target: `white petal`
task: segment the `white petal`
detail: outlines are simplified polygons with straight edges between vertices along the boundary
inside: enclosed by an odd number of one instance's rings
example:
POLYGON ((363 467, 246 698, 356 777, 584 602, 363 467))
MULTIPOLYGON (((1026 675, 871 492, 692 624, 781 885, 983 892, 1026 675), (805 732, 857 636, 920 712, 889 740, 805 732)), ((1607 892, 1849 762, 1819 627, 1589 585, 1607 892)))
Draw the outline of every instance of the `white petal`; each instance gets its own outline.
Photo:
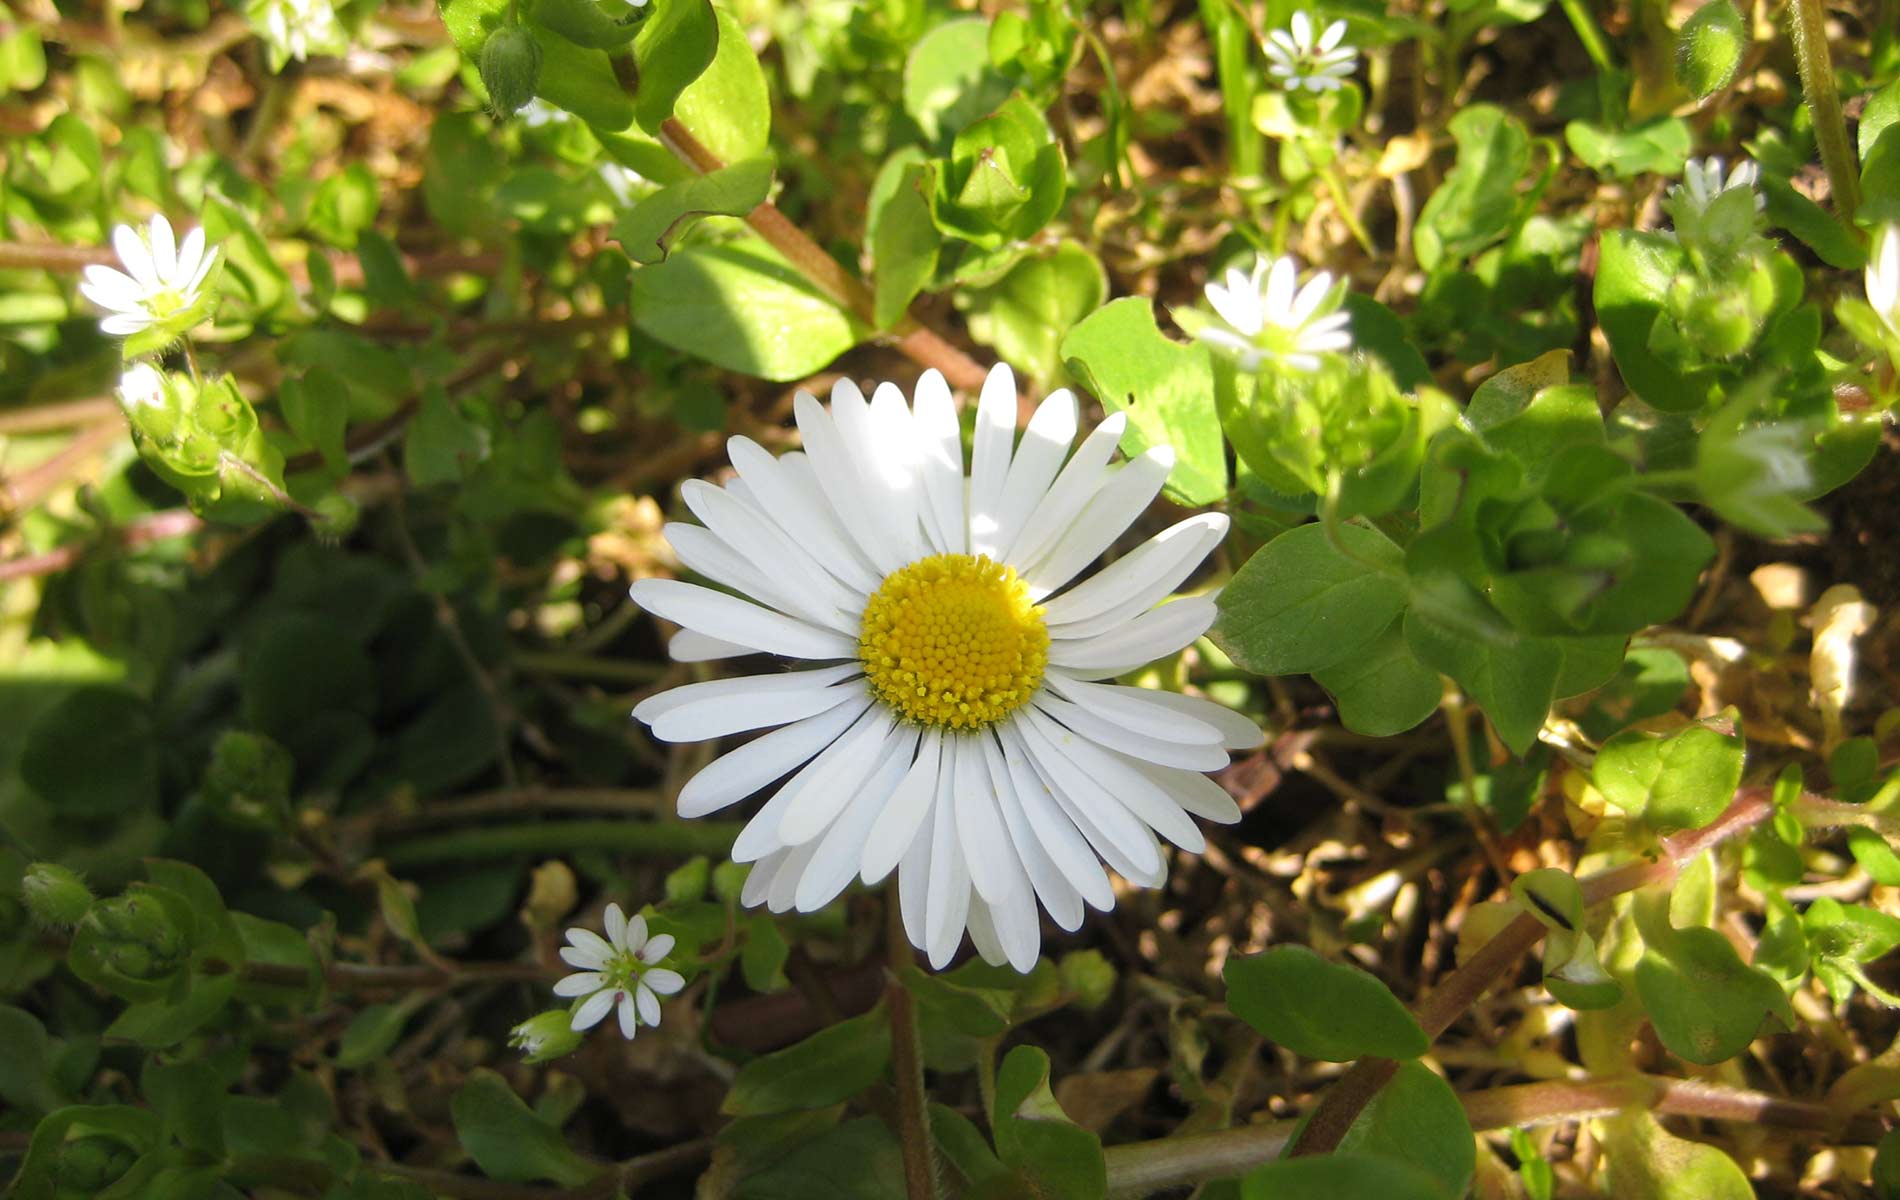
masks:
POLYGON ((1228 765, 1229 755, 1215 742, 1195 743, 1173 741, 1130 729, 1046 691, 1038 694, 1034 702, 1037 709, 1078 735, 1135 758, 1165 766, 1195 771, 1220 770, 1228 765))
POLYGON ((655 968, 641 973, 640 982, 659 995, 674 995, 683 988, 685 983, 684 977, 678 972, 664 968, 655 968))
POLYGON ((841 739, 837 762, 805 786, 796 797, 789 801, 775 833, 784 845, 801 845, 820 836, 855 798, 862 787, 890 752, 890 742, 897 736, 894 718, 881 706, 874 706, 857 728, 841 739))
POLYGON ((923 478, 929 518, 926 524, 937 532, 936 550, 941 553, 964 553, 967 547, 968 523, 964 508, 964 479, 959 424, 952 395, 941 373, 933 368, 925 372, 916 386, 913 419, 919 452, 919 470, 923 478))
POLYGON ((685 784, 678 797, 678 812, 681 817, 701 817, 743 799, 819 754, 871 705, 868 696, 762 736, 715 759, 685 784))
MULTIPOLYGON (((879 422, 856 384, 841 379, 832 390, 831 418, 853 464, 868 507, 864 515, 882 545, 900 566, 921 556, 921 531, 917 528, 915 484, 907 461, 914 456, 914 445, 909 444, 907 420, 896 445, 888 445, 880 429, 891 422, 879 422)), ((893 384, 882 384, 877 390, 887 396, 886 411, 892 401, 903 408, 902 394, 893 384)))
POLYGON ((801 912, 815 912, 835 899, 853 879, 863 858, 868 835, 911 766, 919 738, 914 730, 904 729, 888 740, 883 760, 858 790, 856 797, 818 841, 815 851, 798 883, 793 905, 801 912))
MULTIPOLYGON (((660 1024, 662 1015, 658 997, 646 983, 642 982, 636 985, 633 995, 640 1020, 650 1027, 656 1027, 660 1024)), ((623 1007, 623 1031, 626 1027, 625 1012, 623 1007)), ((629 1031, 628 1036, 633 1036, 629 1031)))
POLYGON ((591 950, 573 946, 560 947, 559 954, 563 961, 585 972, 595 972, 605 966, 606 957, 591 950))
POLYGON ((117 311, 142 310, 146 292, 134 279, 122 272, 107 266, 95 264, 85 268, 79 290, 89 299, 103 307, 117 311))
MULTIPOLYGON (((848 444, 832 417, 813 396, 800 392, 794 402, 795 415, 813 471, 833 511, 857 545, 881 573, 887 574, 905 565, 904 557, 891 543, 871 508, 870 498, 848 444)), ((833 394, 833 413, 844 403, 863 403, 854 386, 841 379, 833 394)))
POLYGON ((137 281, 147 295, 162 291, 164 286, 156 274, 151 253, 137 232, 132 227, 122 225, 115 228, 112 237, 114 247, 127 274, 137 281))
POLYGON ((1204 293, 1218 315, 1239 333, 1250 336, 1258 333, 1263 326, 1263 315, 1259 296, 1248 277, 1237 269, 1229 269, 1225 286, 1211 283, 1204 288, 1204 293))
POLYGON ((168 220, 161 214, 155 214, 149 223, 148 232, 153 268, 159 280, 175 286, 178 274, 178 263, 177 246, 173 230, 168 220))
POLYGON ((1165 876, 1165 867, 1152 835, 1140 821, 1054 745, 1030 720, 1020 719, 1012 722, 1028 761, 1060 807, 1099 855, 1124 876, 1139 883, 1153 884, 1165 876))
POLYGON ((981 746, 989 735, 956 737, 953 741, 957 785, 953 795, 956 831, 974 888, 983 899, 993 904, 1003 904, 1016 890, 1028 891, 1028 881, 1008 835, 997 804, 981 746))
POLYGON ((1292 298, 1288 315, 1290 326, 1303 327, 1309 322, 1333 286, 1333 279, 1330 273, 1321 271, 1314 273, 1292 298))
POLYGON ((634 913, 626 918, 625 939, 620 945, 623 950, 637 956, 647 943, 648 931, 646 920, 642 914, 634 913))
POLYGON ((1268 273, 1263 298, 1263 305, 1267 322, 1279 326, 1285 326, 1290 323, 1287 319, 1296 289, 1298 265, 1291 256, 1284 256, 1274 261, 1268 273))
POLYGON ((1189 518, 1160 533, 1083 582, 1045 602, 1045 621, 1053 638, 1091 637, 1146 611, 1181 585, 1226 535, 1230 520, 1225 514, 1209 513, 1189 518))
POLYGON ((916 756, 867 835, 860 865, 861 878, 868 886, 878 883, 902 860, 918 837, 918 832, 939 794, 944 735, 940 730, 931 727, 922 734, 916 756))
POLYGON ((1042 733, 1049 743, 1149 827, 1183 849, 1198 853, 1206 846, 1200 830, 1166 791, 1135 769, 1131 762, 1101 747, 1091 739, 1060 727, 1043 713, 1032 710, 1026 716, 1027 723, 1042 733))
POLYGON ((628 992, 616 992, 618 1024, 623 1037, 630 1040, 636 1036, 638 1024, 633 998, 628 992))
POLYGON ((992 966, 1001 967, 1009 964, 1009 957, 992 915, 991 907, 978 895, 972 895, 966 921, 971 940, 983 961, 992 966))
POLYGON ((785 815, 814 784, 835 785, 849 793, 878 760, 864 761, 865 753, 880 744, 882 736, 889 731, 891 720, 887 709, 870 704, 844 733, 797 772, 765 804, 737 836, 729 854, 734 862, 754 861, 783 846, 796 844, 781 837, 780 824, 785 815))
POLYGON ((801 454, 778 459, 747 437, 734 437, 728 440, 728 455, 738 473, 752 491, 760 508, 798 544, 808 549, 819 565, 840 581, 865 596, 876 589, 880 578, 831 510, 815 478, 809 475, 809 459, 801 454))
POLYGON ((665 579, 642 579, 631 585, 630 596, 651 614, 722 640, 748 645, 765 652, 807 659, 848 659, 857 656, 856 640, 771 610, 745 600, 696 585, 665 579))
POLYGON ((900 913, 907 937, 913 946, 921 950, 927 945, 927 910, 929 883, 933 860, 932 848, 934 821, 925 821, 905 851, 898 870, 900 913))
POLYGON ((100 328, 105 334, 113 336, 127 336, 140 332, 155 323, 150 315, 141 314, 119 314, 107 317, 100 322, 100 328))
POLYGON ((997 527, 993 534, 977 540, 978 551, 1000 559, 1049 489, 1073 442, 1078 426, 1077 402, 1069 389, 1061 389, 1048 396, 1038 407, 1016 449, 994 514, 997 527))
POLYGON ((997 524, 997 510, 1009 470, 1018 407, 1013 373, 1007 365, 997 364, 988 375, 981 392, 974 430, 968 504, 970 553, 985 553, 994 546, 997 524))
POLYGON ((954 825, 953 805, 947 801, 935 805, 931 846, 932 858, 930 884, 926 902, 926 952, 933 969, 941 970, 953 957, 965 931, 971 896, 968 868, 954 825))
MULTIPOLYGON (((1088 710, 1092 714, 1115 725, 1147 737, 1197 745, 1225 746, 1224 730, 1233 728, 1235 714, 1207 701, 1190 698, 1200 710, 1183 710, 1160 698, 1174 694, 1146 688, 1096 683, 1074 679, 1057 669, 1044 674, 1048 691, 1088 710)), ((1249 719, 1240 716, 1238 724, 1252 733, 1246 749, 1258 744, 1262 736, 1249 719)))
MULTIPOLYGON (((1036 896, 1058 926, 1070 932, 1078 928, 1085 914, 1080 892, 1064 877, 1035 832, 1005 755, 996 738, 987 737, 980 739, 990 783, 1010 838, 1036 896)), ((1101 873, 1085 844, 1071 826, 1070 834, 1081 848, 1088 868, 1099 880, 1101 873)), ((1036 790, 1045 791, 1039 781, 1034 782, 1036 790)))
POLYGON ((721 679, 684 685, 645 698, 632 711, 633 717, 649 724, 668 714, 705 703, 738 697, 785 693, 804 693, 819 692, 856 675, 860 670, 857 664, 841 664, 836 666, 721 679))
POLYGON ((607 939, 616 951, 624 951, 628 950, 628 919, 618 903, 609 902, 604 911, 603 921, 607 939))
POLYGON ((1220 824, 1232 824, 1239 821, 1242 814, 1234 797, 1216 781, 1203 774, 1164 767, 1142 762, 1130 762, 1132 766, 1168 793, 1181 808, 1194 816, 1220 824))
POLYGON ((598 973, 588 972, 567 975, 554 984, 552 990, 555 995, 566 998, 592 994, 607 986, 606 976, 598 973))
POLYGON ((652 735, 658 740, 677 743, 717 739, 734 733, 778 726, 813 716, 864 694, 863 685, 855 679, 829 688, 779 689, 756 694, 729 695, 697 702, 670 711, 650 724, 652 735))
POLYGON ((1218 615, 1211 595, 1178 600, 1158 607, 1106 633, 1075 641, 1051 641, 1048 662, 1081 679, 1102 678, 1123 674, 1179 651, 1206 632, 1218 615))
POLYGON ((1110 415, 1084 441, 1059 474, 1004 552, 1005 562, 1035 562, 1045 554, 1057 538, 1068 529, 1112 477, 1108 465, 1126 426, 1126 414, 1118 412, 1110 415))
POLYGON ((1316 44, 1316 48, 1321 52, 1331 51, 1341 42, 1347 30, 1347 26, 1345 20, 1334 20, 1321 35, 1316 44))
POLYGON ((861 603, 842 583, 821 568, 767 519, 764 514, 726 490, 700 480, 686 480, 681 487, 682 497, 691 511, 743 560, 761 570, 797 605, 795 612, 828 627, 853 633, 861 603))
POLYGON ((1293 38, 1303 51, 1313 45, 1313 34, 1310 16, 1304 11, 1296 11, 1291 16, 1290 25, 1293 38))
POLYGON ((1073 524, 1058 539, 1042 559, 1022 573, 1034 598, 1039 600, 1065 584, 1096 559, 1140 516, 1158 495, 1175 461, 1171 448, 1159 445, 1120 467, 1073 524))
POLYGON ((1250 372, 1256 370, 1262 360, 1262 352, 1260 347, 1234 333, 1209 325, 1196 330, 1194 335, 1197 340, 1210 343, 1234 358, 1242 370, 1250 372))
POLYGON ((573 946, 583 951, 596 956, 603 964, 616 953, 616 948, 608 941, 589 929, 575 927, 567 930, 566 937, 573 946))
POLYGON ((745 558, 711 530, 701 526, 668 521, 662 532, 684 566, 701 576, 788 615, 847 636, 854 636, 859 622, 827 606, 812 606, 802 602, 795 591, 785 586, 782 578, 766 569, 772 558, 757 562, 745 558))
POLYGON ((740 896, 742 907, 753 908, 765 903, 777 879, 778 870, 790 857, 793 851, 789 848, 782 848, 750 865, 740 896))
POLYGON ((572 1031, 579 1032, 589 1029, 600 1022, 615 1005, 616 992, 603 990, 587 998, 574 1013, 570 1024, 572 1031))
POLYGON ((755 648, 715 638, 687 629, 681 629, 668 640, 668 654, 673 661, 686 663, 712 661, 757 653, 755 648))
POLYGON ((1209 700, 1158 689, 1142 689, 1139 694, 1148 702, 1162 705, 1206 723, 1220 731, 1223 746, 1231 750, 1247 750, 1259 746, 1265 738, 1264 732, 1252 718, 1209 700))
POLYGON ((880 384, 874 392, 869 411, 869 458, 865 474, 880 509, 907 559, 920 558, 931 552, 924 534, 924 512, 928 505, 921 468, 918 440, 911 413, 900 389, 889 382, 880 384))
POLYGON ((206 235, 203 227, 193 227, 184 237, 177 251, 177 276, 183 290, 194 291, 202 280, 202 275, 208 265, 205 256, 206 235))
POLYGON ((658 963, 671 953, 676 943, 675 935, 661 934, 651 938, 637 955, 641 961, 648 964, 658 963))

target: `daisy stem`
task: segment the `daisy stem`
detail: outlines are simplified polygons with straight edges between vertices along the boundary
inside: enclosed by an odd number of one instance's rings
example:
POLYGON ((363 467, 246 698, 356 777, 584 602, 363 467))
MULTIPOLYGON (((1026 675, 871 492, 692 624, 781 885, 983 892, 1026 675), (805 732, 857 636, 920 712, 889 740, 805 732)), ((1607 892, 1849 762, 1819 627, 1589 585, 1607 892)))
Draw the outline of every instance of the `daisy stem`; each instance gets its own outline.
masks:
POLYGON ((1850 226, 1859 204, 1859 184, 1855 153, 1848 139, 1825 29, 1825 12, 1821 0, 1795 0, 1790 6, 1791 33, 1804 94, 1809 106, 1814 134, 1830 181, 1837 215, 1850 226))
POLYGON ((913 999, 897 973, 912 965, 913 957, 903 925, 900 906, 894 890, 886 889, 887 939, 891 973, 886 986, 885 1001, 892 1031, 891 1058, 897 1103, 897 1113, 908 1200, 937 1200, 935 1149, 928 1124, 928 1098, 924 1082, 920 1039, 913 999))

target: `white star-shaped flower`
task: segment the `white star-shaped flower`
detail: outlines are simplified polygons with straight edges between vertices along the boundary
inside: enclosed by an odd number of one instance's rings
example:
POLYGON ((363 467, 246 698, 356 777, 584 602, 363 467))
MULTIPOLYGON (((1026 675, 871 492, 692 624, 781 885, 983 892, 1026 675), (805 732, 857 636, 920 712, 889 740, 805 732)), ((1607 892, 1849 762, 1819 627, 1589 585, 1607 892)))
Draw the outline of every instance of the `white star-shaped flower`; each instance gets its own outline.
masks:
POLYGON ((1874 250, 1865 269, 1864 284, 1867 301, 1892 337, 1900 339, 1900 225, 1888 223, 1878 233, 1874 250))
POLYGON ((1737 162, 1724 178, 1724 160, 1718 155, 1704 159, 1690 158, 1684 165, 1684 184, 1670 188, 1671 199, 1686 194, 1697 211, 1705 210, 1717 196, 1732 189, 1743 188, 1754 191, 1754 202, 1758 211, 1765 206, 1765 198, 1755 189, 1759 178, 1759 165, 1745 158, 1737 162))
POLYGON ((1209 282, 1203 290, 1207 300, 1230 329, 1211 324, 1196 331, 1198 337, 1234 354, 1243 370, 1256 371, 1263 359, 1272 359, 1298 371, 1318 370, 1322 354, 1351 348, 1350 315, 1343 311, 1323 311, 1335 285, 1330 272, 1314 272, 1303 286, 1298 283, 1299 264, 1291 255, 1271 260, 1261 254, 1250 275, 1233 268, 1227 272, 1224 283, 1209 282))
POLYGON ((313 51, 318 53, 333 52, 346 44, 346 38, 331 0, 266 0, 262 12, 263 34, 280 57, 304 61, 313 51))
POLYGON ((1269 61, 1269 71, 1288 92, 1303 88, 1316 93, 1340 88, 1357 67, 1356 49, 1342 43, 1347 29, 1346 21, 1336 20, 1315 38, 1313 18, 1304 10, 1292 14, 1288 30, 1274 29, 1267 34, 1261 45, 1269 61))
POLYGON ((645 918, 638 914, 628 917, 616 903, 608 904, 604 914, 606 938, 579 926, 567 930, 568 944, 559 951, 563 960, 579 970, 559 980, 552 989, 557 996, 568 998, 586 997, 574 1011, 570 1025, 575 1032, 588 1029, 601 1021, 610 1010, 617 1012, 620 1030, 627 1039, 634 1038, 638 1024, 656 1027, 661 1019, 659 996, 676 994, 685 984, 679 972, 657 966, 672 950, 676 941, 672 935, 649 937, 645 918))
POLYGON ((111 240, 125 270, 95 264, 85 268, 79 290, 88 299, 111 314, 101 321, 101 330, 109 335, 124 336, 139 333, 178 314, 190 311, 199 303, 204 282, 218 260, 218 249, 207 250, 203 228, 193 228, 179 245, 172 227, 163 214, 153 215, 144 232, 122 225, 115 228, 111 240))
POLYGON ((875 885, 896 870, 901 917, 910 940, 941 968, 969 934, 985 960, 1029 972, 1040 955, 1039 905, 1065 931, 1080 927, 1086 905, 1106 912, 1116 899, 1103 864, 1141 886, 1159 886, 1167 868, 1156 834, 1193 853, 1205 845, 1195 817, 1230 823, 1241 815, 1233 797, 1205 775, 1262 738, 1254 722, 1206 700, 1104 681, 1180 651, 1209 629, 1217 612, 1211 594, 1164 602, 1223 539, 1229 518, 1216 512, 1186 518, 1092 575, 1087 570, 1155 501, 1173 463, 1165 446, 1113 464, 1127 419, 1117 412, 1078 444, 1078 402, 1066 389, 1044 399, 1017 445, 1015 375, 999 365, 982 388, 967 475, 955 401, 938 371, 923 374, 911 405, 896 384, 881 384, 869 400, 848 380, 835 385, 829 409, 806 392, 794 400, 804 451, 775 457, 745 436, 727 442, 736 477, 724 487, 692 479, 681 494, 702 525, 668 524, 663 531, 683 565, 730 591, 662 578, 635 583, 632 598, 651 613, 682 626, 669 645, 675 660, 698 661, 762 653, 806 661, 802 670, 685 685, 646 699, 633 711, 661 741, 702 741, 773 728, 716 759, 687 782, 676 800, 682 817, 704 816, 769 790, 772 794, 733 844, 733 860, 753 862, 742 902, 809 913, 829 903, 856 877, 875 885))

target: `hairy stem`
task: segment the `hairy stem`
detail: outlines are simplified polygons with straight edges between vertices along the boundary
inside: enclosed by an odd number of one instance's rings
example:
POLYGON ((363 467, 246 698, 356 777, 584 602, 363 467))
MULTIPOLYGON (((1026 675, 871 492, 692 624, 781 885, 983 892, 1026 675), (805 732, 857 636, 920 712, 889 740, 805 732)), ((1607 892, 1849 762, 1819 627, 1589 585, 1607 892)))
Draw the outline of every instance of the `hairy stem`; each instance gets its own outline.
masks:
POLYGON ((885 897, 888 952, 891 972, 885 991, 885 1001, 892 1034, 891 1058, 897 1104, 897 1116, 908 1200, 937 1200, 935 1148, 930 1134, 920 1039, 913 999, 895 973, 912 964, 912 955, 895 892, 887 890, 885 897))
POLYGON ((1822 161, 1829 177, 1837 215, 1850 226, 1859 204, 1858 170, 1856 156, 1848 138, 1825 28, 1825 14, 1822 0, 1794 0, 1790 7, 1791 32, 1799 71, 1822 161))

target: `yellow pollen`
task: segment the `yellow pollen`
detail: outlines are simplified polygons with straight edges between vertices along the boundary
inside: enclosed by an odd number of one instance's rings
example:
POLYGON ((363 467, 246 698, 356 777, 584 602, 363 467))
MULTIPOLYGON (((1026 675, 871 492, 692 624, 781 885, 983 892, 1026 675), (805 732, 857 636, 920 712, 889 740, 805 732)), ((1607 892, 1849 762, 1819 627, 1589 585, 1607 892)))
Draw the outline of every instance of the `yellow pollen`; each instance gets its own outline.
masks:
POLYGON ((1042 608, 1031 603, 1026 586, 1013 569, 981 556, 946 554, 921 559, 889 575, 864 609, 858 651, 874 693, 906 720, 952 730, 977 730, 999 721, 1027 701, 1039 686, 1046 664, 1049 641, 1042 608))

